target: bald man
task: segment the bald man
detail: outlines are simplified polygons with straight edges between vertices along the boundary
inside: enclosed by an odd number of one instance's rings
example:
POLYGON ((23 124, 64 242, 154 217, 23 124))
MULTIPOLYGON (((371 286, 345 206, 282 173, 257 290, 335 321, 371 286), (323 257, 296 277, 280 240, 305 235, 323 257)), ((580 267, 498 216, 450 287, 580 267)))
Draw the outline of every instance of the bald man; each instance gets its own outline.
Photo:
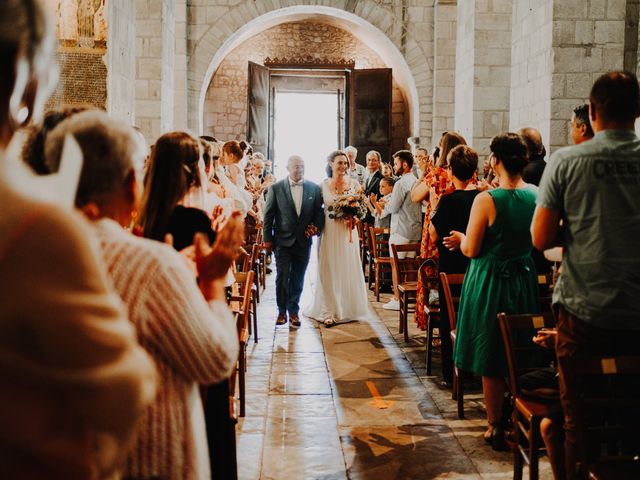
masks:
POLYGON ((322 230, 324 223, 324 213, 321 189, 317 184, 304 180, 305 163, 301 156, 294 155, 289 158, 287 166, 288 177, 273 184, 268 191, 263 222, 263 236, 266 247, 274 251, 276 263, 276 297, 278 309, 276 325, 283 325, 287 323, 287 315, 292 327, 299 327, 299 301, 303 288, 304 278, 310 255, 311 238, 322 230))
POLYGON ((525 182, 538 186, 547 162, 543 159, 546 155, 546 150, 544 146, 540 132, 536 128, 521 128, 517 133, 523 138, 527 147, 528 157, 528 161, 523 171, 522 177, 525 182))

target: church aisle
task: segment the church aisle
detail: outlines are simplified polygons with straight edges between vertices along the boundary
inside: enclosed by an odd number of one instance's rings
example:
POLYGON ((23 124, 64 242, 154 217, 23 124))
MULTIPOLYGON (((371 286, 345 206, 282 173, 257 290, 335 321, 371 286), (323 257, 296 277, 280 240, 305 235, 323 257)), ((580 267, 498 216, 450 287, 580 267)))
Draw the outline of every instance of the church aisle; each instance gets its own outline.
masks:
MULTIPOLYGON (((512 453, 498 453, 485 446, 480 437, 485 427, 480 394, 468 395, 467 420, 458 420, 449 390, 439 390, 433 377, 426 377, 424 366, 424 334, 415 330, 408 345, 397 334, 397 312, 384 311, 379 303, 371 296, 371 321, 344 324, 328 329, 303 316, 301 329, 291 329, 287 326, 275 328, 275 296, 272 273, 259 306, 260 335, 258 345, 250 339, 248 354, 247 391, 247 416, 238 423, 238 467, 240 480, 266 479, 441 479, 512 478, 512 453)), ((306 306, 311 294, 311 282, 307 281, 301 304, 306 306)), ((313 263, 307 273, 308 280, 316 277, 313 263)))

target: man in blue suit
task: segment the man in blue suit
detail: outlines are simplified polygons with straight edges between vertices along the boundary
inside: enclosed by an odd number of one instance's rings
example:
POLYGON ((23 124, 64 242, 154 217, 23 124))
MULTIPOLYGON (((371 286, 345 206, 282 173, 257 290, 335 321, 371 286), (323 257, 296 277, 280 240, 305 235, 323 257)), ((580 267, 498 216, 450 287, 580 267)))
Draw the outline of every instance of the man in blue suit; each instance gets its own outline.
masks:
POLYGON ((276 296, 278 309, 277 326, 287 323, 287 312, 292 327, 300 327, 299 312, 299 301, 303 288, 305 272, 310 258, 311 237, 320 233, 324 225, 324 214, 322 197, 320 187, 312 182, 304 180, 304 160, 299 156, 291 156, 288 160, 287 168, 289 176, 271 186, 268 191, 263 223, 263 236, 266 247, 274 251, 276 262, 276 296))

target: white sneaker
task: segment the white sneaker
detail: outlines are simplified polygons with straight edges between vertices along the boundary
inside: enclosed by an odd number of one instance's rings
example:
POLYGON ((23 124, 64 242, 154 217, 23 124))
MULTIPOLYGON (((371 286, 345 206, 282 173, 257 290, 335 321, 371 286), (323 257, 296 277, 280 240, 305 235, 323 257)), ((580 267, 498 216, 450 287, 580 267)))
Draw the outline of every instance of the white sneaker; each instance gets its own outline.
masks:
POLYGON ((383 305, 383 309, 388 310, 400 311, 398 310, 400 309, 399 300, 393 299, 392 299, 387 303, 383 305))

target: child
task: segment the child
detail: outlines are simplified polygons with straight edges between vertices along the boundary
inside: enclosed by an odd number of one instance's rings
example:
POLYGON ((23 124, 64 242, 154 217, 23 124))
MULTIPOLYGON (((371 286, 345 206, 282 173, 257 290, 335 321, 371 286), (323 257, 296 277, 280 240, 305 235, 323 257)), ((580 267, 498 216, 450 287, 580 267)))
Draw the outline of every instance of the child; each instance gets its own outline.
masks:
POLYGON ((382 196, 378 201, 373 193, 370 197, 370 203, 368 203, 369 209, 375 220, 375 228, 389 228, 391 218, 389 214, 381 218, 382 211, 386 203, 390 197, 395 183, 395 179, 389 176, 385 176, 380 181, 380 193, 382 196))

